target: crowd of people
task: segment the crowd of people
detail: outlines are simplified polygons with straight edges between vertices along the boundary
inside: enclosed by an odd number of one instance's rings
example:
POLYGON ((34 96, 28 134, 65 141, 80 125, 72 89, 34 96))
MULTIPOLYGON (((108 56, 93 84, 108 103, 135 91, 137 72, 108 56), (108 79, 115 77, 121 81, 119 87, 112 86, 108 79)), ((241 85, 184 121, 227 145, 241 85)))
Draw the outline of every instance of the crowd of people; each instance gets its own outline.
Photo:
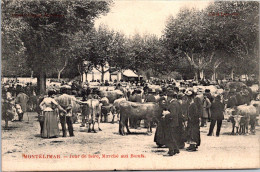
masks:
MULTIPOLYGON (((159 147, 165 146, 169 148, 168 154, 171 156, 180 153, 179 149, 185 148, 185 142, 189 144, 186 151, 196 151, 200 145, 201 141, 200 136, 200 127, 206 127, 208 122, 210 122, 209 130, 207 135, 212 137, 215 126, 217 123, 216 136, 219 137, 226 107, 236 109, 237 106, 245 104, 249 105, 252 99, 256 99, 249 87, 245 85, 233 87, 220 86, 217 88, 224 88, 222 94, 214 94, 208 89, 203 90, 199 89, 195 90, 191 87, 198 84, 190 83, 181 83, 177 86, 174 81, 160 82, 160 89, 151 88, 148 83, 137 84, 131 83, 132 88, 128 86, 125 90, 119 82, 114 88, 124 92, 123 96, 129 101, 142 103, 147 102, 152 102, 156 103, 163 100, 165 105, 161 117, 155 121, 157 125, 154 140, 159 147)), ((34 88, 29 84, 25 87, 8 87, 4 86, 2 89, 3 97, 2 95, 3 118, 6 122, 6 128, 9 120, 13 120, 16 113, 18 117, 18 121, 23 121, 23 114, 29 110, 36 111, 39 115, 39 121, 41 129, 41 137, 46 138, 59 137, 59 129, 58 124, 61 123, 63 137, 67 136, 66 125, 68 128, 69 134, 71 137, 75 136, 73 130, 73 120, 72 105, 75 101, 81 105, 83 114, 86 110, 83 102, 89 99, 100 99, 98 90, 92 89, 88 87, 84 89, 85 91, 81 92, 82 97, 82 101, 77 100, 74 96, 71 96, 71 89, 60 89, 59 92, 49 89, 48 94, 44 95, 36 96, 34 88)), ((256 116, 247 116, 251 129, 254 129, 257 121, 256 116)), ((135 128, 140 126, 140 121, 130 119, 130 126, 135 128)), ((86 122, 82 117, 82 124, 86 122)), ((234 117, 230 119, 234 121, 234 117)), ((235 110, 233 114, 237 113, 235 110)))

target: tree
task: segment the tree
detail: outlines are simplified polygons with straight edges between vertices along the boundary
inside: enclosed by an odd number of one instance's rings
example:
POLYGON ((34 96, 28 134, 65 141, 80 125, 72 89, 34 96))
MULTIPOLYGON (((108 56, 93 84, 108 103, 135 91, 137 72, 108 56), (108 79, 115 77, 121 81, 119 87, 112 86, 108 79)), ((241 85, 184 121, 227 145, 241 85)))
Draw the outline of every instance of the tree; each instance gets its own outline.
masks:
POLYGON ((240 1, 236 2, 235 1, 231 2, 215 2, 209 6, 206 10, 208 14, 207 22, 210 23, 210 27, 218 32, 217 36, 216 34, 217 39, 221 46, 218 47, 219 51, 226 54, 225 56, 219 56, 222 57, 222 61, 225 61, 225 67, 230 69, 231 76, 232 80, 234 76, 234 71, 238 74, 245 74, 256 73, 259 65, 259 59, 258 55, 259 47, 259 2, 244 2, 240 1))
MULTIPOLYGON (((40 89, 39 92, 44 94, 46 85, 46 74, 51 68, 50 67, 55 65, 53 60, 55 57, 55 50, 62 48, 61 42, 66 42, 70 36, 82 30, 86 33, 92 28, 94 19, 101 14, 108 12, 110 1, 86 1, 82 0, 74 1, 59 1, 53 0, 43 1, 35 0, 33 1, 8 1, 7 9, 2 13, 9 16, 14 14, 28 26, 22 33, 20 39, 24 44, 27 63, 37 76, 38 85, 40 89)), ((19 26, 15 24, 11 26, 19 29, 19 26)), ((13 21, 15 18, 11 18, 13 21)))
POLYGON ((90 60, 95 67, 101 74, 101 82, 104 82, 104 74, 109 71, 110 67, 109 63, 111 59, 111 45, 113 41, 113 38, 114 32, 108 29, 107 26, 102 25, 101 24, 97 30, 93 30, 90 40, 91 42, 91 46, 89 52, 90 60))
POLYGON ((214 69, 213 73, 215 73, 217 68, 225 66, 225 68, 230 69, 232 79, 235 71, 238 74, 244 74, 255 73, 259 63, 258 53, 259 49, 258 35, 259 31, 259 2, 237 2, 233 1, 231 2, 215 2, 210 5, 205 10, 187 9, 182 9, 175 18, 171 17, 168 19, 164 32, 163 39, 167 47, 174 56, 186 57, 192 67, 200 73, 200 79, 204 77, 204 71, 214 69))
POLYGON ((198 71, 200 78, 204 78, 204 71, 208 64, 210 64, 215 53, 215 40, 212 36, 213 32, 209 27, 208 23, 204 22, 205 16, 205 12, 194 9, 182 9, 179 13, 176 18, 170 17, 167 23, 164 33, 163 38, 167 45, 168 49, 172 51, 172 53, 178 56, 187 58, 191 66, 193 66, 197 71, 195 74, 197 80, 199 77, 197 73, 198 71))

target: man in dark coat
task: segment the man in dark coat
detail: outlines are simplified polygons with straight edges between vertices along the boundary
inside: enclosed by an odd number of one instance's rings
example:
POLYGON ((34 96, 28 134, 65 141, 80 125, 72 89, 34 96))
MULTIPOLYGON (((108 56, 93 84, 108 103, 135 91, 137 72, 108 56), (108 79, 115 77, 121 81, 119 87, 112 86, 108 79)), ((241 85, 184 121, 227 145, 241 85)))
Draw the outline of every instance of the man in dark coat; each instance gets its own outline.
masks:
POLYGON ((182 108, 182 100, 183 94, 181 93, 180 92, 177 96, 178 101, 179 105, 178 105, 180 108, 180 115, 179 113, 178 118, 179 126, 177 127, 178 139, 178 145, 180 149, 183 149, 185 146, 186 137, 185 134, 185 130, 184 126, 185 120, 185 116, 183 115, 182 108))
POLYGON ((208 136, 212 136, 212 134, 214 127, 217 121, 217 129, 216 134, 217 138, 219 136, 222 123, 222 121, 224 118, 224 105, 221 101, 221 98, 219 94, 212 103, 211 108, 211 122, 209 131, 208 136))
POLYGON ((171 156, 172 156, 179 153, 179 147, 178 143, 180 139, 178 131, 179 123, 179 116, 181 116, 182 115, 180 103, 176 100, 177 95, 172 92, 171 92, 167 95, 169 99, 168 102, 168 109, 170 113, 165 116, 165 143, 169 150, 168 154, 171 156))
POLYGON ((186 149, 189 151, 196 151, 196 150, 200 145, 201 141, 200 136, 200 115, 199 113, 197 104, 199 104, 199 102, 195 102, 199 100, 200 99, 194 99, 194 93, 193 93, 189 91, 186 93, 189 98, 190 106, 189 104, 188 115, 188 121, 187 128, 188 134, 187 132, 188 143, 191 145, 186 149))
MULTIPOLYGON (((21 88, 21 92, 17 95, 16 100, 16 102, 18 105, 19 103, 22 109, 23 113, 20 114, 19 115, 19 121, 22 121, 23 119, 23 114, 25 114, 27 111, 27 107, 29 99, 29 97, 25 94, 23 90, 21 88)), ((28 119, 29 121, 29 116, 28 119)))
POLYGON ((237 101, 235 93, 235 89, 230 89, 229 94, 229 96, 227 97, 229 97, 227 101, 227 108, 232 108, 236 106, 237 105, 237 101))
POLYGON ((238 106, 244 104, 244 102, 241 92, 241 88, 237 88, 236 91, 235 95, 236 95, 237 102, 236 106, 238 106))

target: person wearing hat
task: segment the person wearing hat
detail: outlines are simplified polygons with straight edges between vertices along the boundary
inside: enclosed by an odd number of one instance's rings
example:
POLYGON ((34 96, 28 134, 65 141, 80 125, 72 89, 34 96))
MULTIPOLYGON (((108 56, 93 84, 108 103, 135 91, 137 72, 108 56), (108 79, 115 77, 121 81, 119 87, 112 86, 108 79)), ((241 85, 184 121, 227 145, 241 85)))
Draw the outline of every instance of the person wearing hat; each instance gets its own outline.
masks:
POLYGON ((206 120, 209 119, 210 119, 210 111, 211 103, 207 96, 209 94, 205 93, 203 94, 204 96, 202 102, 203 108, 201 120, 201 127, 207 126, 207 124, 206 120))
POLYGON ((48 97, 44 98, 42 102, 40 103, 40 107, 43 112, 44 118, 41 135, 41 137, 45 138, 58 137, 59 135, 59 130, 57 117, 58 115, 55 110, 55 106, 56 107, 62 112, 67 112, 54 100, 54 96, 55 92, 51 90, 48 93, 48 97))
POLYGON ((185 116, 183 114, 182 109, 183 111, 182 105, 183 101, 182 103, 182 99, 184 95, 185 94, 179 93, 177 96, 177 100, 178 100, 181 111, 181 113, 178 117, 179 126, 177 128, 178 137, 177 140, 179 148, 182 149, 185 147, 186 136, 185 129, 185 116))
POLYGON ((143 89, 145 95, 146 94, 149 92, 149 88, 147 83, 146 83, 143 89))
POLYGON ((245 85, 242 87, 242 91, 240 92, 242 92, 242 96, 244 101, 244 105, 245 104, 249 105, 251 101, 251 97, 253 97, 251 95, 253 94, 249 93, 253 91, 249 88, 248 89, 245 85))
POLYGON ((215 126, 215 125, 217 121, 217 129, 216 134, 217 138, 219 136, 222 123, 222 121, 224 118, 224 107, 225 107, 223 103, 221 101, 221 96, 219 95, 218 94, 212 103, 211 108, 211 120, 208 136, 212 136, 213 130, 215 126))
POLYGON ((235 94, 237 101, 236 107, 237 106, 244 104, 243 98, 241 93, 241 89, 239 86, 236 90, 235 94))
POLYGON ((62 95, 59 96, 55 98, 55 99, 65 111, 60 112, 60 120, 62 128, 63 133, 63 137, 65 137, 67 136, 66 125, 67 124, 70 136, 73 137, 74 135, 73 130, 72 113, 72 101, 74 101, 73 97, 67 94, 67 89, 62 90, 62 95))
POLYGON ((28 111, 27 110, 28 107, 27 107, 29 99, 29 95, 28 97, 24 92, 23 89, 21 89, 16 98, 16 99, 15 103, 20 104, 20 105, 22 108, 23 113, 22 113, 21 114, 19 117, 19 121, 22 121, 23 119, 23 115, 24 114, 28 111))
POLYGON ((227 101, 225 102, 227 102, 226 105, 227 103, 226 107, 229 108, 234 108, 237 104, 237 99, 235 93, 235 89, 230 89, 227 101))
POLYGON ((170 91, 167 95, 168 96, 167 105, 168 110, 170 113, 165 116, 165 144, 169 149, 168 155, 172 156, 179 153, 179 145, 180 133, 178 133, 179 121, 179 116, 183 115, 182 114, 181 110, 181 106, 179 102, 177 100, 177 95, 174 91, 170 91))
POLYGON ((210 101, 212 103, 214 99, 210 91, 210 89, 205 89, 205 93, 204 93, 210 101))
POLYGON ((194 99, 195 94, 190 91, 189 90, 186 94, 188 98, 189 107, 188 110, 188 115, 187 132, 187 139, 189 146, 186 150, 189 151, 196 151, 199 145, 200 146, 201 141, 200 136, 200 115, 195 100, 199 100, 198 99, 194 99))
POLYGON ((143 102, 156 102, 156 100, 155 96, 156 92, 155 89, 148 89, 148 94, 145 98, 145 101, 143 102))

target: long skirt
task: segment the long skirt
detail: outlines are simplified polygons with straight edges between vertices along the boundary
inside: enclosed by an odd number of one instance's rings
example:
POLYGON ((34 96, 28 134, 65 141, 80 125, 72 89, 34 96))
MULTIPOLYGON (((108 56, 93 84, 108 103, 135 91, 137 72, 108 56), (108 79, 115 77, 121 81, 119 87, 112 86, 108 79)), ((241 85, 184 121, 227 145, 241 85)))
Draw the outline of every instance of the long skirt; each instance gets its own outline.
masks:
POLYGON ((41 137, 46 138, 54 137, 58 137, 59 135, 59 131, 57 115, 54 111, 47 111, 45 112, 44 113, 44 118, 43 127, 41 135, 41 137))
POLYGON ((188 142, 195 142, 197 146, 200 146, 201 141, 200 136, 200 128, 199 123, 189 123, 188 121, 187 132, 187 138, 188 142))
POLYGON ((163 121, 159 121, 161 122, 158 122, 154 138, 154 143, 155 141, 157 145, 160 146, 165 145, 165 134, 163 121))

